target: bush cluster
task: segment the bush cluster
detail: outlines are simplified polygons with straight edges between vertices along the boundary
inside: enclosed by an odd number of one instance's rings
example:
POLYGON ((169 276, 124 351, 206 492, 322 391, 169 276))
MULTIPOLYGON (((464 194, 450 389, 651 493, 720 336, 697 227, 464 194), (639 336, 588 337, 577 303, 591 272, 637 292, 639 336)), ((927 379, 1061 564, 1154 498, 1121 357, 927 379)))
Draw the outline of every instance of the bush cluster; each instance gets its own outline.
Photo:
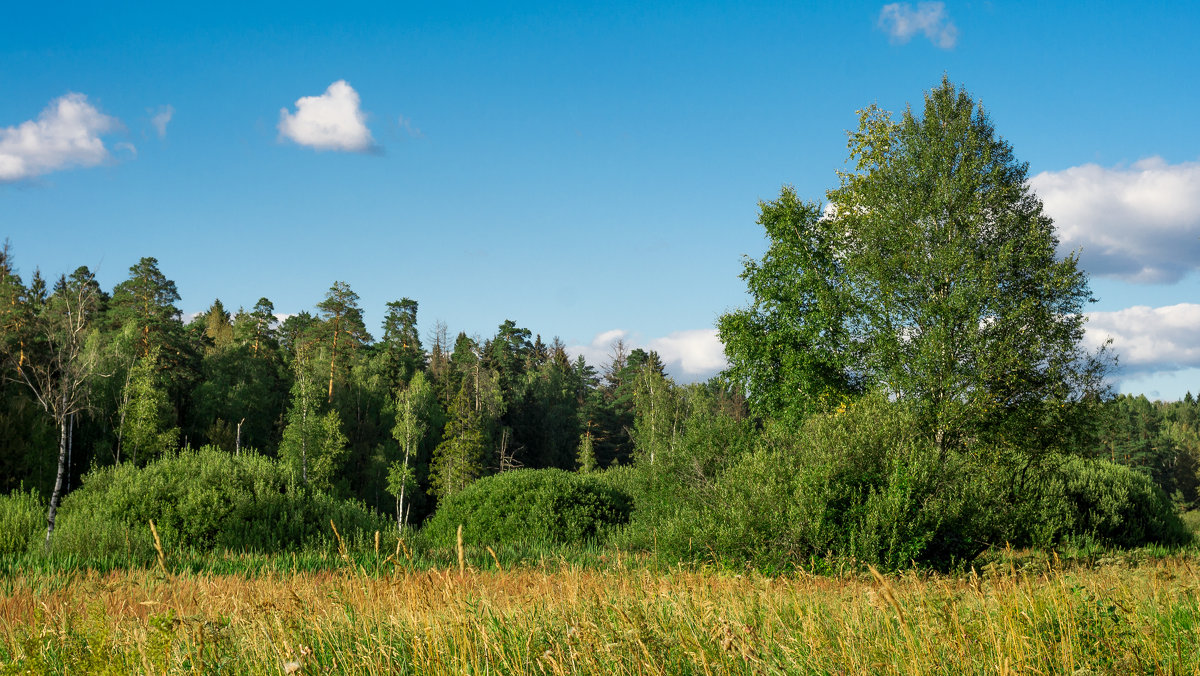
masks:
POLYGON ((628 521, 632 503, 627 495, 594 477, 553 469, 521 469, 482 478, 445 500, 424 527, 424 535, 435 545, 449 545, 455 541, 458 526, 462 525, 464 542, 481 545, 546 543, 568 544, 592 541, 604 536, 611 528, 628 521))
POLYGON ((46 506, 33 489, 26 491, 14 491, 8 495, 0 495, 0 555, 21 553, 29 550, 32 544, 43 542, 46 528, 46 506))
POLYGON ((1134 469, 1101 459, 1071 458, 1051 478, 1037 503, 1039 509, 1036 520, 1045 534, 1043 539, 1051 543, 1065 538, 1084 537, 1102 544, 1120 547, 1135 547, 1148 543, 1179 545, 1189 542, 1192 536, 1166 493, 1147 475, 1134 469))
MULTIPOLYGON (((940 448, 921 430, 919 415, 911 408, 878 396, 866 396, 836 412, 813 415, 800 425, 770 424, 757 436, 749 453, 731 441, 732 463, 710 482, 689 481, 684 468, 692 439, 682 446, 671 470, 661 466, 611 469, 601 476, 632 494, 636 504, 629 528, 619 538, 623 545, 654 549, 669 558, 712 559, 731 565, 749 564, 769 568, 798 564, 819 567, 837 559, 895 570, 915 563, 944 569, 970 560, 992 545, 1052 545, 1070 538, 1087 538, 1100 544, 1126 547, 1187 542, 1189 536, 1168 498, 1144 474, 1108 462, 1056 456, 1036 457, 1038 471, 1027 472, 1027 458, 1015 463, 1013 450, 975 446, 940 448)), ((698 450, 701 457, 712 455, 707 443, 698 450)))
POLYGON ((274 460, 250 452, 235 456, 212 447, 170 455, 139 469, 129 463, 97 470, 86 476, 82 486, 64 499, 52 545, 54 552, 96 555, 127 554, 137 559, 154 556, 149 521, 154 520, 164 547, 195 551, 233 550, 266 552, 292 550, 332 535, 329 524, 332 519, 344 535, 387 528, 388 522, 356 502, 344 501, 293 483, 289 471, 274 460))

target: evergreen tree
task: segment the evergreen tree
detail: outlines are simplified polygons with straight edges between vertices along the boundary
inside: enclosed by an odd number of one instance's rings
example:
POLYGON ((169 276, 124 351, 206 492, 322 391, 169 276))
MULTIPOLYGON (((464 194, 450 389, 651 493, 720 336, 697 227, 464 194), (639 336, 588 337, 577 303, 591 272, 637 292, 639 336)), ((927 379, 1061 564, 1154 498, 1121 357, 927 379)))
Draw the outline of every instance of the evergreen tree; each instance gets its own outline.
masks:
POLYGON ((316 305, 325 324, 326 337, 330 341, 328 390, 327 401, 332 403, 333 399, 335 376, 340 363, 345 371, 355 350, 371 342, 372 338, 367 331, 363 322, 361 310, 358 305, 358 297, 345 282, 336 281, 327 293, 325 299, 316 305))
POLYGON ((577 453, 577 467, 579 472, 588 473, 595 471, 597 467, 593 441, 590 428, 580 435, 577 453))
POLYGON ((206 353, 225 350, 233 344, 234 336, 233 326, 228 313, 219 299, 216 299, 204 316, 204 334, 210 347, 206 349, 206 353))
POLYGON ((130 322, 140 331, 139 352, 141 356, 148 355, 153 347, 168 350, 174 349, 180 341, 181 328, 180 311, 174 304, 180 299, 175 283, 167 278, 159 269, 157 258, 143 257, 130 270, 130 277, 115 287, 109 307, 110 321, 116 328, 130 322))
POLYGON ((383 347, 387 356, 389 375, 393 389, 412 378, 415 373, 425 366, 425 357, 416 325, 417 321, 418 302, 407 298, 387 303, 388 310, 383 323, 383 347))
POLYGON ((430 473, 430 493, 440 501, 461 490, 487 472, 489 455, 491 450, 489 428, 491 423, 484 409, 477 407, 471 381, 464 380, 448 411, 448 419, 441 443, 435 448, 430 473))

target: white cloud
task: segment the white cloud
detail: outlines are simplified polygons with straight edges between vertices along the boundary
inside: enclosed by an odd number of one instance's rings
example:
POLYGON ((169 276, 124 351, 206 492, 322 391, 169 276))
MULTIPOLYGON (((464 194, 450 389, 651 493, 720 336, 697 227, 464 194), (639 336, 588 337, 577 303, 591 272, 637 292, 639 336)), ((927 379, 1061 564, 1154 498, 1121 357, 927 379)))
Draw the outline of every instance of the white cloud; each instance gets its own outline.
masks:
POLYGON ((663 337, 643 339, 622 329, 614 329, 597 334, 589 344, 568 346, 567 350, 574 357, 582 355, 592 366, 601 369, 611 361, 614 343, 618 340, 623 340, 627 351, 639 348, 658 353, 668 373, 681 382, 692 382, 705 380, 726 367, 723 345, 718 338, 716 329, 704 329, 677 331, 663 337))
POLYGON ((159 107, 151 118, 151 123, 155 129, 160 139, 166 137, 166 129, 173 116, 175 109, 170 105, 165 105, 159 107))
POLYGON ((699 329, 674 332, 664 337, 652 339, 646 343, 648 348, 658 352, 666 365, 677 365, 679 370, 686 376, 710 376, 727 367, 723 345, 719 339, 717 329, 699 329))
POLYGON ((1056 221, 1063 252, 1080 249, 1082 266, 1090 273, 1143 283, 1174 283, 1200 263, 1200 163, 1168 164, 1159 157, 1151 157, 1128 167, 1106 168, 1090 164, 1055 172, 1044 172, 1032 177, 1030 184, 1044 202, 1046 213, 1056 221))
POLYGON ((1187 368, 1200 367, 1200 304, 1184 303, 1161 307, 1136 306, 1116 311, 1088 313, 1088 322, 1086 326, 1085 344, 1094 349, 1110 338, 1117 357, 1121 376, 1172 371, 1187 368))
POLYGON ((70 93, 51 102, 39 115, 37 120, 26 121, 15 127, 0 128, 0 182, 16 181, 71 167, 88 167, 103 163, 110 156, 99 136, 120 127, 118 120, 101 113, 89 103, 84 94, 70 93))
POLYGON ((282 109, 278 126, 281 138, 287 138, 298 144, 321 150, 364 152, 374 149, 373 138, 365 123, 365 115, 360 109, 360 99, 358 93, 344 80, 339 80, 330 85, 322 95, 302 97, 296 101, 296 111, 293 115, 286 108, 282 109))
POLYGON ((907 43, 916 33, 922 33, 936 46, 945 49, 955 47, 959 30, 946 14, 944 2, 918 2, 915 10, 910 3, 893 3, 885 5, 881 10, 878 19, 878 26, 890 36, 895 43, 907 43))

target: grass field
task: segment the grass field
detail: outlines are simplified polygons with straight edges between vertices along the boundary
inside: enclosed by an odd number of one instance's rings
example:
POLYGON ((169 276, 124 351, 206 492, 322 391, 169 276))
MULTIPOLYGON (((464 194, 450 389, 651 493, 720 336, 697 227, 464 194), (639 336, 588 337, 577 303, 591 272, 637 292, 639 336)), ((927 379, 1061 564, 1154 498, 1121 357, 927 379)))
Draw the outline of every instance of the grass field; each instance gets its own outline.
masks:
POLYGON ((259 569, 251 573, 178 572, 176 565, 132 570, 10 570, 0 580, 0 668, 3 673, 183 673, 656 674, 844 674, 871 673, 1200 674, 1200 561, 1194 553, 1060 560, 1040 553, 999 555, 981 569, 951 576, 912 573, 888 577, 867 574, 762 576, 699 568, 672 568, 626 557, 583 565, 549 557, 514 568, 483 552, 450 567, 422 568, 394 555, 368 567, 361 559, 332 557, 328 568, 259 569))

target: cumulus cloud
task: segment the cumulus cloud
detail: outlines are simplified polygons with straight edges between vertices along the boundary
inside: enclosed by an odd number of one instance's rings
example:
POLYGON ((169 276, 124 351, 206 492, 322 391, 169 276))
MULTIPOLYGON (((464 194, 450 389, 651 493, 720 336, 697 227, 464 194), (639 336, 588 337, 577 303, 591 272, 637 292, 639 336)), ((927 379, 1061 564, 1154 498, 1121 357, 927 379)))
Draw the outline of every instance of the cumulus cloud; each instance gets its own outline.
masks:
POLYGON ((922 33, 935 45, 946 50, 955 46, 959 30, 946 14, 944 2, 918 2, 915 10, 910 3, 893 3, 885 5, 881 10, 878 19, 878 26, 892 38, 893 42, 901 44, 907 43, 915 34, 922 33))
POLYGON ((666 365, 678 365, 678 369, 687 377, 710 376, 727 367, 723 345, 719 339, 717 329, 699 329, 673 332, 667 336, 653 339, 647 341, 648 348, 659 353, 666 365))
POLYGON ((1200 304, 1184 303, 1163 307, 1136 306, 1116 311, 1088 313, 1085 342, 1093 349, 1111 338, 1113 349, 1117 355, 1121 376, 1172 371, 1188 368, 1200 367, 1200 304))
POLYGON ((581 355, 593 366, 600 368, 611 362, 614 342, 622 340, 627 350, 639 348, 658 353, 668 373, 681 382, 692 382, 705 380, 726 367, 724 349, 715 329, 704 329, 677 331, 662 337, 644 339, 623 329, 614 329, 597 334, 589 344, 568 346, 567 350, 574 358, 581 355))
POLYGON ((107 161, 109 154, 100 136, 121 126, 116 119, 103 114, 88 102, 84 94, 70 93, 53 101, 41 112, 36 120, 26 121, 14 127, 0 128, 0 182, 18 181, 62 169, 94 166, 107 161))
POLYGON ((165 138, 167 126, 172 119, 175 109, 170 105, 165 105, 158 108, 151 117, 151 124, 155 129, 160 139, 165 138))
POLYGON ((1031 179, 1030 184, 1044 202, 1046 213, 1056 221, 1063 251, 1081 250, 1081 263, 1089 273, 1142 283, 1174 283, 1200 263, 1200 163, 1169 164, 1159 157, 1151 157, 1127 167, 1104 168, 1093 163, 1056 172, 1042 172, 1031 179))
POLYGON ((374 140, 365 123, 366 116, 360 109, 360 99, 358 93, 343 79, 331 84, 322 95, 302 97, 296 101, 296 113, 290 113, 286 108, 282 109, 278 126, 281 138, 286 138, 298 144, 321 150, 331 150, 355 152, 366 152, 374 149, 374 140))

